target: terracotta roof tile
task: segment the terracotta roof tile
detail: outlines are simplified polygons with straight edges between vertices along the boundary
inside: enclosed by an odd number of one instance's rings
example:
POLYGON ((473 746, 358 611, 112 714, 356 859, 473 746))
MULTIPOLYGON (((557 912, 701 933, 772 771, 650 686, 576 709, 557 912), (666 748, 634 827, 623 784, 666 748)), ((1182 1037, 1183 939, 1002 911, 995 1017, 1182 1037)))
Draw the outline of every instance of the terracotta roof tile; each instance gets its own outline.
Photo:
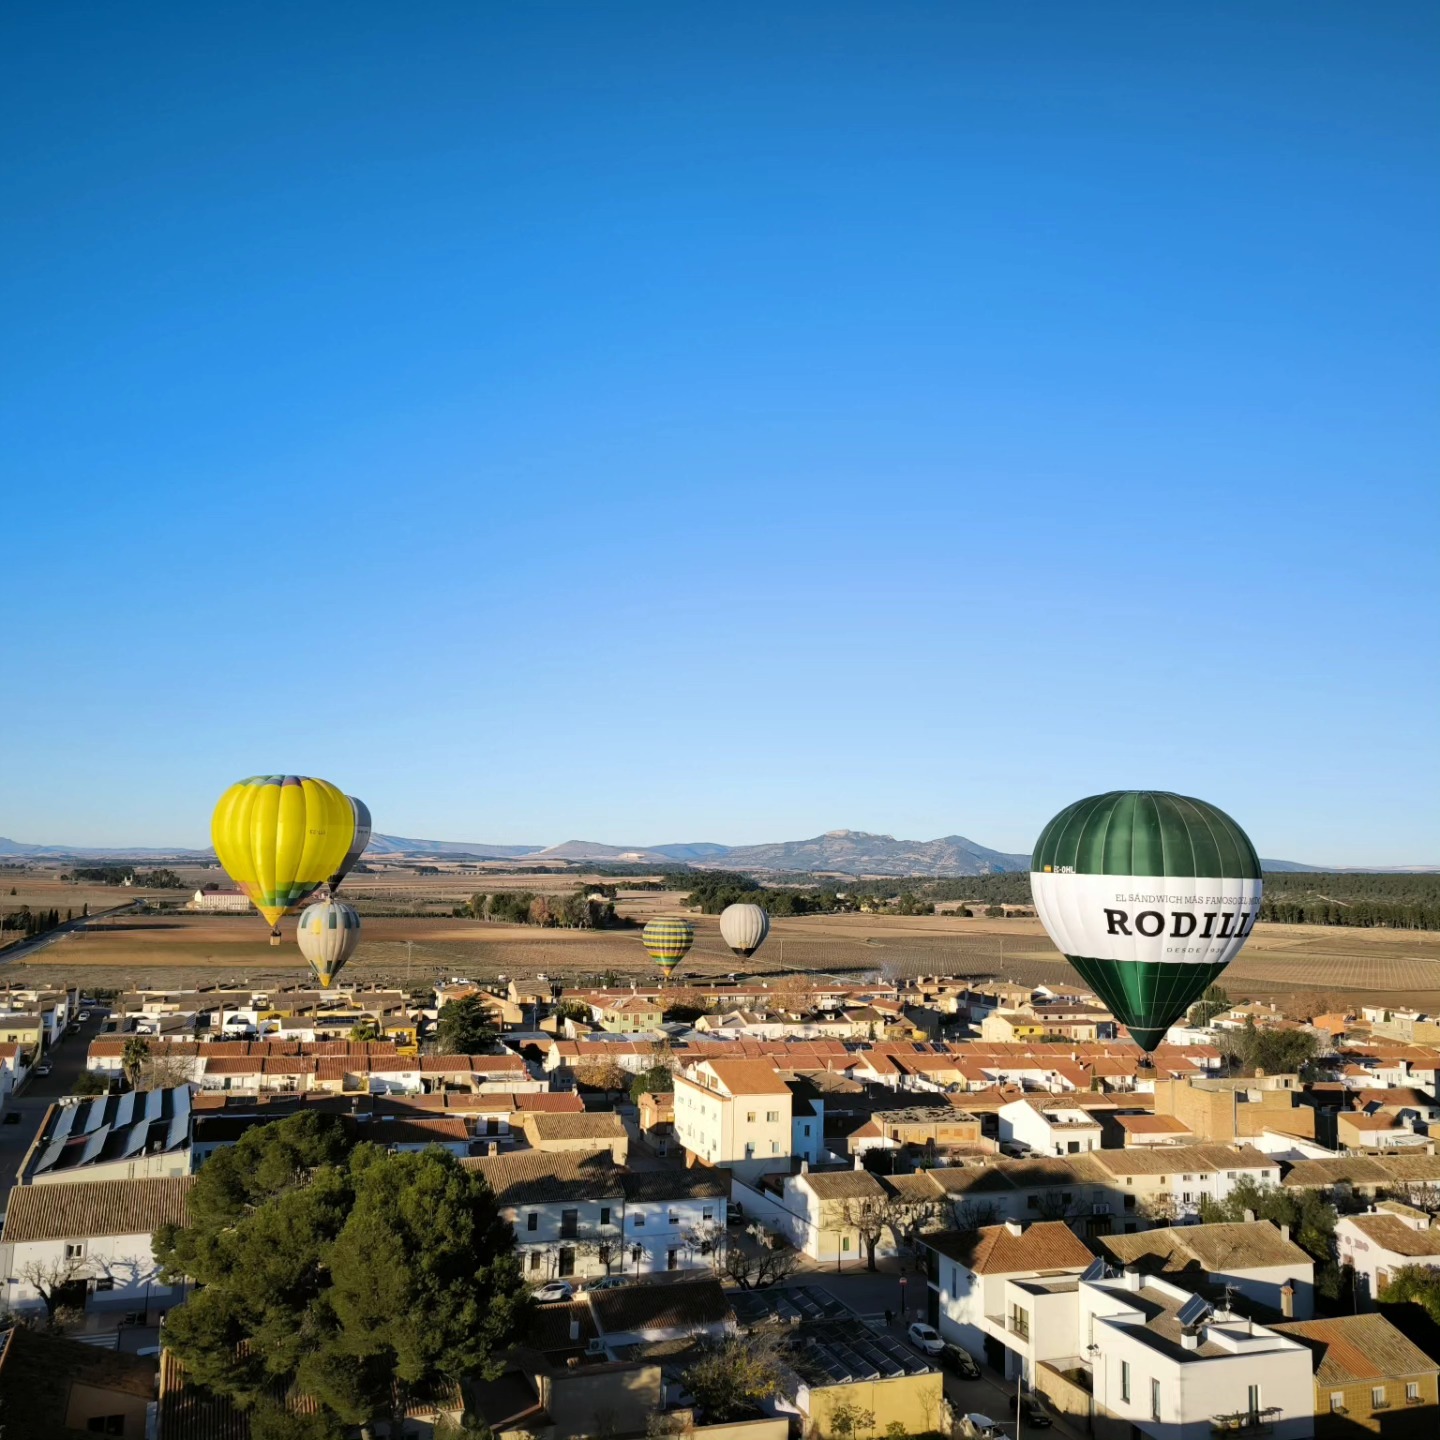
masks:
POLYGON ((1084 1270, 1093 1262, 1094 1255, 1066 1224, 1060 1221, 1029 1223, 1018 1236, 1006 1225, 989 1226, 973 1232, 948 1231, 922 1236, 925 1244, 979 1274, 1011 1274, 1057 1270, 1084 1270))
POLYGON ((1304 1342, 1312 1350, 1316 1383, 1322 1388, 1336 1388, 1355 1383, 1436 1373, 1440 1365, 1405 1337, 1383 1314, 1368 1313, 1324 1319, 1274 1324, 1270 1328, 1304 1342))
POLYGON ((184 1176, 103 1181, 53 1182, 12 1188, 0 1242, 10 1244, 28 1241, 148 1233, 167 1223, 183 1225, 187 1222, 187 1201, 195 1177, 184 1176))

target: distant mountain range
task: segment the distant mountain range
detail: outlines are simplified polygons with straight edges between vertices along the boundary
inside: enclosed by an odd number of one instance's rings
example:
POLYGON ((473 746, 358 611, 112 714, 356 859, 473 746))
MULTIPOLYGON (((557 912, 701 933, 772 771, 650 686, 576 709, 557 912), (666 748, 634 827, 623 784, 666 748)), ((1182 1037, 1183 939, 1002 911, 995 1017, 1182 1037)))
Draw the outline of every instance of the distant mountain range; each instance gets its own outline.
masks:
MULTIPOLYGON (((419 839, 376 833, 366 853, 375 857, 462 860, 520 860, 576 864, 629 863, 663 866, 676 865, 767 873, 825 873, 895 877, 963 876, 1027 870, 1030 856, 993 850, 956 834, 929 841, 896 840, 893 836, 841 829, 804 840, 732 847, 710 842, 692 842, 630 847, 572 840, 548 847, 419 839)), ((24 844, 0 837, 0 857, 47 859, 180 860, 201 861, 213 858, 212 851, 191 849, 71 847, 24 844)), ((1269 871, 1303 872, 1334 868, 1268 858, 1261 863, 1269 871)), ((1440 866, 1385 867, 1377 873, 1432 873, 1440 866)), ((1354 873, 1366 867, 1343 867, 1354 873)))

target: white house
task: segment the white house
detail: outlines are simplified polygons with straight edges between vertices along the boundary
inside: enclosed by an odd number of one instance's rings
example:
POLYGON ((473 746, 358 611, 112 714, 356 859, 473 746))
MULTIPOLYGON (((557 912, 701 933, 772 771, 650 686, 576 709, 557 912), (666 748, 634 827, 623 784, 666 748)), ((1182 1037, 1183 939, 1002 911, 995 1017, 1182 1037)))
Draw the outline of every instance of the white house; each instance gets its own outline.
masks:
POLYGON ((1308 1321, 1314 1314, 1314 1260, 1290 1239, 1288 1227, 1258 1220, 1246 1222, 1162 1227, 1136 1234, 1104 1236, 1098 1244, 1119 1265, 1159 1275, 1182 1275, 1214 1287, 1229 1287, 1238 1295, 1271 1309, 1277 1317, 1308 1321))
POLYGON ((998 1111, 1000 1141, 1024 1144, 1037 1155, 1052 1156, 1070 1155, 1101 1149, 1102 1133, 1100 1123, 1078 1104, 1053 1097, 1026 1097, 1003 1104, 998 1111))
POLYGON ((1366 1214, 1342 1216, 1336 1224, 1336 1240, 1340 1261, 1353 1267, 1356 1279, 1356 1292, 1363 1308, 1372 1307, 1395 1270, 1403 1266, 1420 1266, 1440 1270, 1440 1233, 1426 1212, 1398 1202, 1385 1201, 1366 1214))
POLYGON ((726 1244, 729 1186, 725 1176, 701 1170, 685 1172, 661 1171, 621 1173, 620 1183, 623 1194, 622 1216, 624 1273, 637 1274, 704 1268, 712 1265, 712 1256, 726 1244))
POLYGON ((974 1231, 942 1231, 923 1238, 930 1255, 931 1312, 940 1334, 1011 1377, 1023 1372, 1029 1379, 1035 1361, 1076 1354, 1076 1289, 1079 1278, 1096 1260, 1090 1249, 1061 1221, 1024 1222, 1011 1220, 974 1231))
POLYGON ((1213 1310, 1204 1300, 1172 1282, 1130 1271, 1120 1275, 1104 1274, 1078 1282, 1075 1358, 1089 1374, 1097 1437, 1142 1434, 1156 1440, 1207 1440, 1227 1430, 1270 1434, 1281 1440, 1303 1440, 1314 1435, 1314 1393, 1311 1352, 1304 1343, 1246 1319, 1213 1310))
POLYGON ((126 1180, 61 1182, 12 1188, 0 1237, 0 1274, 5 1275, 5 1304, 15 1312, 43 1312, 47 1293, 55 1304, 83 1308, 91 1329, 110 1327, 127 1314, 142 1323, 183 1300, 183 1287, 166 1285, 159 1279, 151 1234, 163 1223, 186 1224, 187 1202, 193 1176, 126 1180))

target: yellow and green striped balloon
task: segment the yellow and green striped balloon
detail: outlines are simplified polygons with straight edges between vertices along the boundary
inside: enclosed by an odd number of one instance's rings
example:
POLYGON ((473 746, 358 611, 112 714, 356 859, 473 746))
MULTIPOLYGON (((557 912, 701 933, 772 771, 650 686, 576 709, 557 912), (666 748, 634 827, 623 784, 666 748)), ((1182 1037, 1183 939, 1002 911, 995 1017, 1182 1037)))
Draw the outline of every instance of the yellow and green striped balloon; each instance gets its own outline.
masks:
POLYGON ((693 928, 688 921, 678 918, 658 918, 647 923, 642 933, 642 943, 668 981, 691 948, 694 940, 693 928))
POLYGON ((289 775, 251 776, 231 786, 219 800, 212 818, 212 843, 223 868, 274 928, 285 911, 300 903, 338 870, 355 839, 356 812, 348 795, 325 780, 289 775))

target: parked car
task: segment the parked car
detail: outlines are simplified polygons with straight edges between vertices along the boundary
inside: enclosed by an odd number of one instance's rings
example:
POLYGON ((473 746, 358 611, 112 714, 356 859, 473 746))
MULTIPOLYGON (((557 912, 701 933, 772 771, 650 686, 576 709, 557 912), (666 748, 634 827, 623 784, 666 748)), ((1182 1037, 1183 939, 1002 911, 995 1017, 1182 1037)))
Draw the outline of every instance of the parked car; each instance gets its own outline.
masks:
POLYGON ((35 1074, 42 1077, 49 1076, 52 1072, 52 1067, 50 1063, 46 1062, 42 1062, 35 1067, 35 1074))
POLYGON ((945 1343, 933 1327, 923 1322, 915 1322, 909 1325, 907 1332, 910 1342, 929 1355, 941 1355, 946 1348, 945 1343))
POLYGON ((77 1019, 81 1022, 85 1022, 91 1019, 91 1013, 87 1010, 83 1010, 78 1013, 77 1019))
POLYGON ((1027 1428, 1037 1429, 1050 1428, 1053 1423, 1052 1419, 1036 1400, 1030 1398, 1023 1399, 1020 1407, 1023 1426, 1027 1428))
POLYGON ((631 1283, 631 1277, 622 1275, 612 1275, 599 1278, 585 1285, 586 1292, 600 1292, 620 1288, 631 1283))
POLYGON ((542 1303, 570 1301, 574 1295, 574 1287, 566 1281, 552 1281, 539 1288, 534 1295, 535 1300, 542 1303))
POLYGON ((963 1433, 972 1440, 1002 1440, 1002 1431, 997 1423, 985 1415, 977 1413, 971 1413, 964 1416, 961 1423, 963 1433))
POLYGON ((980 1372, 977 1362, 969 1353, 961 1347, 952 1343, 946 1342, 941 1356, 942 1366, 966 1380, 979 1380, 980 1372))

